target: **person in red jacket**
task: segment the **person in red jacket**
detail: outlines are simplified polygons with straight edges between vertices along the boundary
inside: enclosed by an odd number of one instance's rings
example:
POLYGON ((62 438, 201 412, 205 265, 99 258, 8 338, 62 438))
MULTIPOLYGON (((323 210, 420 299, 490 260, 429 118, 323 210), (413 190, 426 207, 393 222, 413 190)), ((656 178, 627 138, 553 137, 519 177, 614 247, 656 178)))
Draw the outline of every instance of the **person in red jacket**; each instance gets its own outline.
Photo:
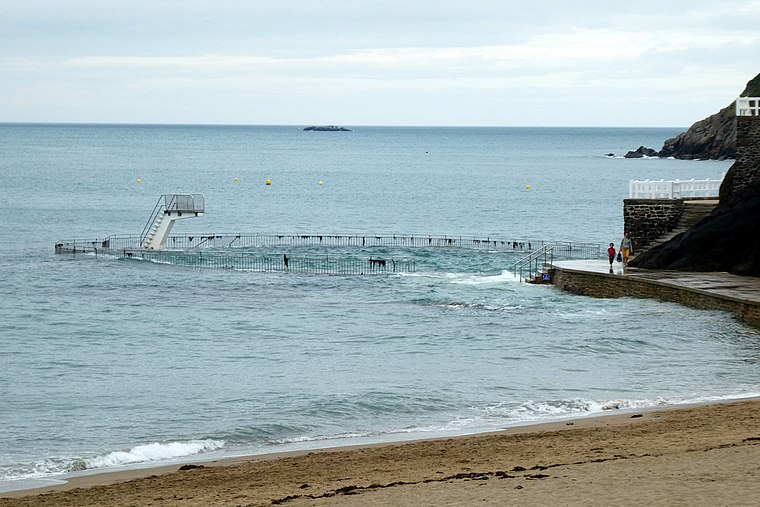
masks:
POLYGON ((616 251, 614 247, 614 243, 610 243, 607 252, 608 252, 610 267, 610 271, 614 270, 613 269, 613 264, 615 259, 616 253, 616 251))

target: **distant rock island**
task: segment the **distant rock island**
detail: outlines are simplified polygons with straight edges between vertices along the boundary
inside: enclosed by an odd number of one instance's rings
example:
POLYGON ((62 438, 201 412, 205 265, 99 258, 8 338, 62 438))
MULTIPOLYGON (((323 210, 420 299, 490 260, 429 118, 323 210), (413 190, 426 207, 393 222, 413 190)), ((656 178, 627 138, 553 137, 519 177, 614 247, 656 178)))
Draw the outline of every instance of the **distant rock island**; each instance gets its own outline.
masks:
POLYGON ((328 125, 326 126, 310 126, 303 129, 305 131, 318 131, 339 132, 349 132, 352 130, 332 125, 328 125))
MULTIPOLYGON (((655 150, 641 146, 637 150, 628 152, 624 158, 636 158, 656 156, 662 158, 672 158, 687 160, 713 160, 734 159, 736 155, 736 124, 735 101, 716 113, 695 123, 686 131, 673 138, 666 140, 660 152, 655 150)), ((739 96, 760 96, 760 73, 754 78, 749 81, 745 89, 739 96)))

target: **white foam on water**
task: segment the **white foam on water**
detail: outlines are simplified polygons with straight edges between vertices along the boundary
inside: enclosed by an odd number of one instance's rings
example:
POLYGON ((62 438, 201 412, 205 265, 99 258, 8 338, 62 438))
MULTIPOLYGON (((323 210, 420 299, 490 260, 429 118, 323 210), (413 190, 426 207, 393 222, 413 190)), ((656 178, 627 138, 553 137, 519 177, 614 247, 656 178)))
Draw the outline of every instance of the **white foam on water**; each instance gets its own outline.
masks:
POLYGON ((716 396, 701 396, 678 398, 667 398, 659 397, 651 399, 616 399, 603 401, 580 399, 562 400, 558 402, 534 402, 524 403, 517 411, 506 414, 508 418, 516 416, 523 422, 530 422, 565 418, 570 417, 602 415, 617 410, 626 411, 630 410, 649 409, 664 407, 674 407, 724 401, 733 401, 760 397, 760 393, 756 392, 716 396))
POLYGON ((486 285, 518 282, 520 281, 519 277, 506 269, 497 275, 480 275, 453 273, 449 275, 452 283, 464 285, 486 285))
POLYGON ((318 442, 330 440, 357 439, 369 437, 373 435, 372 433, 342 433, 340 434, 328 435, 306 436, 292 437, 272 440, 272 443, 277 444, 292 444, 297 443, 318 442))
POLYGON ((435 306, 451 309, 469 309, 491 311, 495 312, 499 311, 503 312, 524 310, 524 306, 520 305, 501 306, 497 305, 491 305, 479 303, 474 303, 455 301, 456 302, 451 302, 435 304, 435 306))
POLYGON ((514 416, 522 423, 548 421, 555 419, 601 415, 616 410, 630 410, 682 405, 690 403, 698 403, 698 400, 669 400, 664 398, 646 399, 619 399, 602 401, 581 399, 579 398, 570 400, 534 402, 524 403, 515 411, 514 416))
POLYGON ((372 432, 293 437, 273 440, 272 444, 288 446, 301 443, 301 448, 317 448, 327 442, 337 445, 349 445, 360 442, 405 440, 420 437, 473 434, 509 427, 557 421, 575 418, 597 416, 616 410, 632 410, 699 403, 709 400, 675 400, 655 399, 629 400, 623 399, 600 401, 577 398, 564 400, 527 402, 517 406, 504 406, 474 407, 472 415, 434 423, 413 425, 401 428, 391 428, 372 432))
POLYGON ((529 402, 516 406, 505 406, 473 407, 474 414, 467 417, 457 417, 451 420, 369 432, 296 437, 273 440, 271 444, 289 446, 298 445, 302 449, 320 448, 326 444, 339 446, 382 441, 402 441, 420 437, 466 435, 512 427, 604 415, 614 411, 628 412, 665 407, 674 407, 724 401, 732 401, 753 398, 760 398, 760 393, 753 392, 733 395, 700 397, 679 399, 656 398, 652 399, 616 399, 603 401, 578 398, 562 400, 529 402))
POLYGON ((87 469, 105 468, 147 462, 168 460, 195 455, 220 449, 224 446, 224 442, 220 440, 195 440, 186 442, 154 443, 138 446, 126 451, 117 451, 85 460, 85 465, 87 469))
POLYGON ((70 474, 88 473, 88 471, 104 471, 109 468, 124 466, 139 466, 146 463, 169 462, 188 456, 219 450, 224 447, 224 441, 218 440, 192 440, 185 442, 155 443, 137 446, 125 451, 116 451, 100 456, 89 458, 66 457, 48 458, 33 464, 21 465, 0 469, 0 491, 12 491, 22 489, 35 488, 57 483, 64 483, 66 477, 70 474))
MULTIPOLYGON (((457 417, 449 421, 367 432, 352 432, 317 435, 307 435, 271 440, 268 444, 287 449, 316 449, 328 446, 340 446, 388 441, 403 441, 420 437, 465 435, 523 425, 597 416, 616 411, 634 411, 669 406, 673 407, 760 397, 760 391, 721 396, 702 396, 680 399, 615 399, 603 401, 579 398, 562 400, 526 402, 518 406, 506 406, 472 407, 475 413, 468 417, 457 417)), ((54 477, 77 471, 100 470, 123 466, 138 466, 145 463, 168 462, 189 456, 220 450, 224 447, 224 440, 193 440, 185 442, 154 443, 137 446, 125 451, 116 451, 100 456, 83 460, 64 460, 69 464, 63 467, 60 460, 48 460, 47 466, 36 465, 35 469, 0 477, 0 490, 24 489, 23 480, 55 480, 54 477)), ((253 454, 260 454, 263 449, 258 447, 247 451, 253 454)), ((268 453, 276 449, 266 446, 268 453)))
POLYGON ((630 412, 638 410, 695 405, 712 402, 731 401, 760 397, 760 393, 753 392, 734 395, 720 396, 712 396, 678 399, 655 398, 651 399, 620 399, 601 401, 577 398, 565 400, 528 402, 517 407, 495 406, 476 409, 477 414, 470 417, 458 418, 445 423, 414 426, 393 431, 388 434, 427 434, 431 433, 452 434, 469 434, 509 427, 604 415, 614 411, 630 412))
POLYGON ((508 270, 504 270, 500 274, 494 275, 488 275, 468 273, 446 272, 428 272, 406 273, 399 273, 399 277, 418 278, 428 278, 448 281, 452 283, 464 285, 478 285, 499 284, 516 282, 520 282, 520 278, 508 270))

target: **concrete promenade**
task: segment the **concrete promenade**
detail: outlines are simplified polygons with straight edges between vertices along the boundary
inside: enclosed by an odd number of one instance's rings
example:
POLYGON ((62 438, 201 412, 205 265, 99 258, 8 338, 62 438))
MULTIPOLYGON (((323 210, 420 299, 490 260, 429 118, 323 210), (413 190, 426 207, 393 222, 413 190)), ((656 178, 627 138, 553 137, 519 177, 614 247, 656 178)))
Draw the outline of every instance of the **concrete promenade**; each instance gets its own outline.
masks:
POLYGON ((699 308, 720 310, 732 312, 740 319, 760 328, 760 278, 739 276, 723 272, 691 272, 648 270, 633 268, 623 268, 621 263, 615 262, 611 273, 609 263, 606 259, 598 260, 563 261, 555 263, 553 270, 552 283, 559 288, 573 293, 597 297, 645 297, 675 302, 699 308))

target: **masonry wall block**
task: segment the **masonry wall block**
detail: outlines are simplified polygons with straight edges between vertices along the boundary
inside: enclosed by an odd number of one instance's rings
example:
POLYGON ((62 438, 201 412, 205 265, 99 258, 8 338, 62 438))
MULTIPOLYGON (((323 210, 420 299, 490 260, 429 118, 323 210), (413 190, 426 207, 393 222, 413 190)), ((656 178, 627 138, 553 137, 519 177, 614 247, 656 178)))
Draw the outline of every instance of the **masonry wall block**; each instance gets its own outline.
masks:
POLYGON ((670 200, 662 199, 625 199, 623 208, 625 229, 633 239, 634 251, 640 251, 660 236, 675 229, 684 211, 684 199, 678 199, 670 200))
POLYGON ((734 166, 734 175, 731 185, 731 193, 738 191, 753 183, 760 181, 760 117, 755 117, 739 116, 737 119, 737 138, 736 143, 737 147, 736 160, 734 166))

